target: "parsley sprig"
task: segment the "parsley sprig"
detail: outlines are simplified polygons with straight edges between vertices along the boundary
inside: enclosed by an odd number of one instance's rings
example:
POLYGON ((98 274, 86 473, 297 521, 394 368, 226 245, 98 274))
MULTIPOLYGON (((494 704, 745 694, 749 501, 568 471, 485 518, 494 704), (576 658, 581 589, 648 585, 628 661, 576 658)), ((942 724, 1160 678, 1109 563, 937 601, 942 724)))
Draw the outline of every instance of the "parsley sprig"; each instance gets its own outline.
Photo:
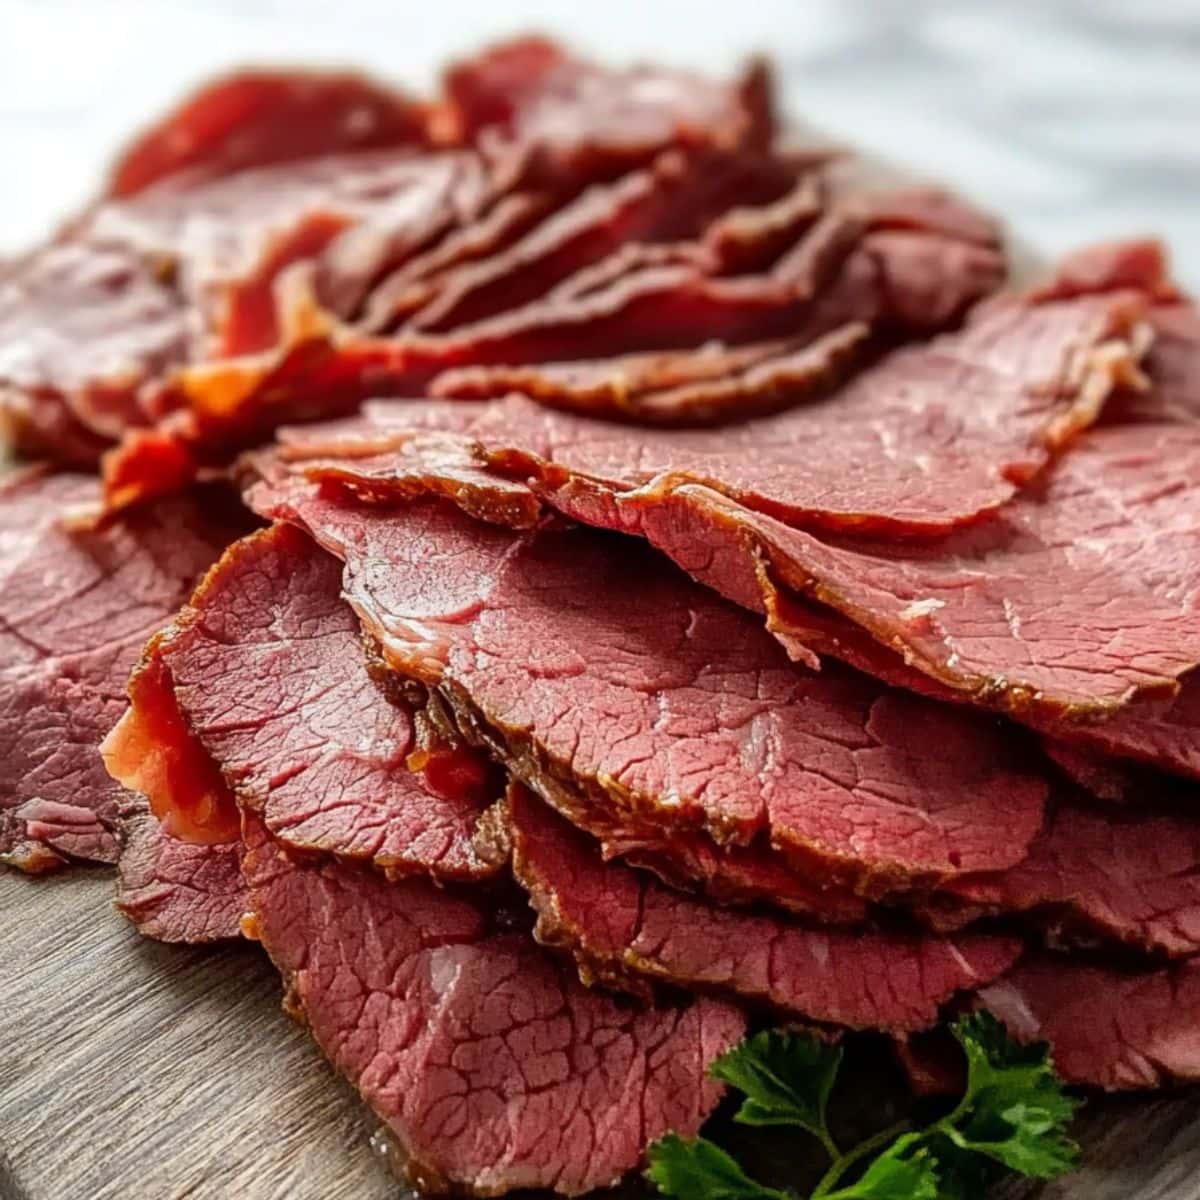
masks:
MULTIPOLYGON (((843 1153, 828 1130, 827 1105, 841 1066, 842 1049, 811 1037, 772 1031, 753 1036, 713 1062, 710 1073, 745 1096, 735 1120, 749 1126, 799 1126, 819 1141, 832 1161, 808 1200, 974 1200, 1007 1170, 1043 1180, 1069 1173, 1078 1164, 1079 1150, 1067 1133, 1078 1103, 1065 1093, 1046 1044, 1020 1045, 1009 1037, 1003 1025, 986 1012, 959 1019, 951 1028, 966 1056, 967 1084, 960 1102, 943 1117, 919 1129, 902 1121, 843 1153)), ((797 1200, 797 1194, 765 1186, 748 1176, 730 1155, 706 1138, 685 1139, 670 1133, 652 1146, 647 1176, 662 1194, 684 1200, 797 1200)))

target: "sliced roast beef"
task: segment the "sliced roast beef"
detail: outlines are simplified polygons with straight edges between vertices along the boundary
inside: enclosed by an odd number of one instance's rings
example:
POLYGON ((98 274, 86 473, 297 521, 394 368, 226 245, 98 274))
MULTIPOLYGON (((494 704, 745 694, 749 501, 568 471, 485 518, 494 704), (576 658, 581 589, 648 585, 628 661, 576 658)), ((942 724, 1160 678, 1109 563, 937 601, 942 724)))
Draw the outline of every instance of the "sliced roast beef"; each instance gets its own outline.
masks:
MULTIPOLYGON (((1196 769, 1192 685, 1168 695, 1196 661, 1190 606, 1194 496, 1176 482, 1200 446, 1193 426, 1164 419, 1121 424, 1110 420, 1078 439, 1056 470, 987 522, 924 546, 879 539, 810 534, 686 480, 667 478, 625 494, 572 474, 560 482, 543 466, 553 502, 584 521, 639 532, 692 573, 738 602, 769 612, 775 631, 797 655, 834 654, 895 682, 1011 711, 1063 740, 1104 753, 1135 757, 1193 774, 1196 769), (1147 697, 1108 721, 1080 722, 1073 715, 1112 713, 1138 691, 1169 693, 1163 698, 1147 697)), ((350 481, 357 473, 369 478, 376 493, 387 487, 388 455, 381 444, 379 458, 311 466, 311 472, 350 481)), ((390 428, 400 446, 407 410, 375 406, 366 426, 390 428)), ((336 441, 326 431, 312 449, 316 456, 337 456, 336 441)), ((527 405, 520 411, 541 423, 583 419, 542 414, 527 405)), ((504 420, 508 402, 484 414, 477 427, 504 420)), ((1149 413, 1153 390, 1140 403, 1149 413)))
POLYGON ((366 860, 393 875, 425 873, 442 878, 480 878, 495 872, 504 857, 491 850, 479 826, 490 798, 488 772, 465 751, 458 755, 461 770, 449 770, 448 751, 424 747, 420 775, 405 765, 419 747, 411 710, 401 697, 387 694, 371 677, 354 613, 339 598, 340 564, 294 527, 276 526, 233 545, 181 614, 151 642, 129 685, 132 706, 104 744, 105 762, 115 778, 148 796, 167 833, 191 841, 221 842, 237 834, 236 802, 259 815, 267 830, 292 849, 366 860))
POLYGON ((784 1016, 846 1027, 911 1030, 933 1025, 941 1006, 957 992, 982 986, 1010 967, 1022 949, 1018 938, 969 935, 952 940, 931 936, 805 928, 777 918, 721 909, 668 890, 644 874, 620 865, 603 863, 590 840, 519 785, 510 790, 507 805, 513 840, 514 870, 538 914, 537 937, 546 944, 564 948, 576 957, 583 977, 638 990, 655 980, 726 993, 749 1003, 762 1003, 784 1016))
POLYGON ((466 399, 497 398, 518 391, 548 406, 630 419, 640 424, 705 424, 744 418, 787 407, 836 380, 869 334, 867 325, 852 322, 811 342, 778 341, 731 348, 715 343, 696 350, 626 355, 606 360, 511 367, 473 367, 445 372, 431 383, 432 394, 466 399))
MULTIPOLYGON (((365 209, 413 224, 404 209, 414 198, 395 177, 397 162, 416 172, 415 151, 428 147, 425 110, 396 93, 349 74, 243 71, 204 88, 133 145, 114 169, 110 195, 6 272, 0 292, 0 385, 6 418, 26 450, 76 462, 91 461, 130 424, 146 423, 138 402, 145 388, 207 348, 237 352, 274 343, 271 280, 289 261, 314 255, 365 209), (218 321, 230 337, 206 348, 202 343, 218 321)), ((362 237, 355 241, 359 270, 364 270, 362 237)))
MULTIPOLYGON (((651 350, 685 348, 711 338, 732 342, 796 335, 811 339, 855 319, 876 320, 880 312, 877 295, 853 281, 835 280, 840 288, 827 297, 816 297, 808 288, 767 276, 716 277, 692 262, 633 270, 607 285, 580 295, 544 298, 438 337, 399 339, 388 364, 395 377, 420 386, 442 370, 464 365, 519 364, 625 354, 651 350)), ((347 354, 370 352, 371 347, 349 344, 347 354)))
MULTIPOLYGON (((641 533, 691 573, 738 602, 769 611, 775 633, 798 655, 835 654, 895 682, 1008 709, 1071 742, 1193 771, 1196 741, 1189 726, 1190 686, 1175 699, 1149 700, 1104 723, 1064 723, 1063 711, 1115 709, 1139 689, 1170 689, 1193 662, 1188 573, 1191 494, 1169 482, 1192 450, 1193 428, 1144 421, 1136 425, 1105 425, 1081 439, 1052 475, 986 523, 923 547, 908 543, 809 534, 694 483, 668 478, 625 494, 572 473, 557 479, 542 459, 541 472, 555 504, 581 520, 641 533), (817 606, 780 606, 781 594, 811 597, 817 606), (1106 620, 1088 636, 1102 597, 1106 620)), ((343 450, 328 430, 314 437, 309 474, 384 494, 397 460, 408 483, 422 472, 403 431, 413 408, 376 405, 365 422, 351 426, 343 450), (322 461, 345 453, 356 455, 350 461, 322 461)), ((525 402, 510 401, 487 411, 470 431, 475 435, 517 413, 540 426, 569 418, 537 411, 525 402)), ((289 455, 298 463, 304 453, 303 434, 289 442, 289 455)), ((486 476, 474 511, 486 509, 486 476)), ((529 453, 506 456, 528 468, 529 453)))
POLYGON ((635 276, 645 270, 668 267, 685 267, 704 272, 712 271, 717 261, 700 242, 673 242, 669 243, 632 243, 624 245, 611 254, 574 272, 545 294, 543 299, 562 303, 576 301, 609 288, 629 276, 635 276))
POLYGON ((0 798, 0 860, 30 870, 52 869, 71 859, 115 862, 118 847, 117 788, 105 773, 96 746, 121 713, 123 684, 149 634, 184 600, 199 576, 247 523, 215 492, 190 494, 114 521, 100 531, 72 531, 67 523, 80 506, 94 503, 99 491, 93 478, 31 469, 0 485, 0 798))
POLYGON ((435 379, 430 390, 433 396, 468 400, 499 399, 511 392, 520 392, 553 407, 577 408, 584 411, 619 412, 645 395, 705 383, 719 384, 743 374, 750 368, 799 348, 795 342, 781 340, 730 347, 710 341, 688 350, 654 352, 605 359, 493 367, 468 367, 447 371, 435 379))
POLYGON ((247 851, 249 902, 257 935, 286 980, 289 1005, 304 1019, 318 1044, 384 1121, 406 1155, 413 1182, 430 1190, 454 1188, 491 1196, 514 1188, 546 1188, 573 1195, 613 1183, 638 1165, 648 1143, 669 1130, 693 1135, 719 1099, 720 1086, 706 1076, 707 1065, 741 1037, 745 1020, 735 1008, 704 998, 671 1008, 643 1008, 616 1001, 582 987, 571 968, 550 958, 524 934, 492 931, 479 907, 418 879, 390 884, 375 874, 345 865, 296 865, 260 836, 247 851))
MULTIPOLYGON (((593 178, 644 166, 671 147, 718 150, 727 157, 705 173, 685 164, 675 214, 703 223, 702 193, 722 209, 730 192, 771 200, 805 167, 766 153, 757 125, 766 113, 746 109, 741 91, 682 76, 609 74, 544 47, 562 73, 549 92, 522 101, 521 127, 502 150, 489 138, 490 163, 461 141, 483 128, 463 118, 457 96, 438 112, 352 75, 245 71, 202 89, 137 142, 116 167, 111 194, 65 227, 49 244, 8 269, 0 300, 0 391, 6 419, 27 449, 84 462, 132 427, 153 423, 187 394, 165 383, 187 364, 270 350, 285 331, 274 288, 286 268, 312 260, 319 302, 341 317, 353 316, 379 279, 414 257, 451 265, 476 253, 473 226, 486 223, 494 236, 481 241, 496 248, 520 234, 551 197, 568 200, 593 178), (595 157, 594 135, 617 132, 624 121, 640 151, 622 164, 595 157), (576 158, 576 171, 548 175, 532 190, 520 181, 553 143, 562 159, 576 158), (579 125, 578 85, 607 92, 612 104, 598 126, 579 125), (740 147, 754 145, 744 167, 733 168, 740 147)), ((224 429, 228 440, 262 434, 261 424, 224 429)), ((643 231, 637 221, 608 230, 616 242, 643 231)), ((311 392, 299 411, 324 411, 311 392)), ((358 380, 356 400, 371 390, 366 378, 358 380)), ((660 220, 662 236, 670 236, 672 222, 660 220)))
POLYGON ((242 846, 240 838, 224 843, 191 843, 171 836, 137 798, 131 798, 123 822, 124 841, 120 854, 117 905, 143 935, 165 942, 206 943, 240 936, 240 921, 247 908, 246 890, 240 866, 242 846))
MULTIPOLYGON (((1158 781, 1155 792, 1141 791, 1136 809, 1124 814, 1092 811, 1081 799, 1061 797, 1023 859, 1002 870, 947 879, 929 896, 899 896, 897 902, 936 929, 953 930, 990 916, 1019 917, 1032 935, 1059 944, 1123 945, 1134 951, 1184 958, 1200 952, 1200 826, 1187 818, 1143 813, 1144 806, 1187 803, 1187 797, 1172 795, 1164 781, 1158 781)), ((840 888, 796 888, 795 876, 759 847, 724 847, 716 853, 704 838, 677 834, 668 848, 642 830, 631 830, 626 820, 606 824, 563 784, 535 768, 536 787, 601 840, 606 853, 647 868, 676 887, 702 890, 719 902, 766 901, 770 906, 813 916, 827 924, 861 924, 869 915, 861 899, 840 888)))
POLYGON ((647 66, 612 71, 573 56, 548 39, 532 37, 506 42, 450 67, 443 80, 449 113, 459 133, 497 158, 513 160, 513 168, 533 182, 612 177, 644 165, 665 147, 766 148, 773 137, 775 116, 769 78, 760 63, 733 82, 718 82, 690 73, 647 66))
MULTIPOLYGON (((1012 303, 988 307, 963 332, 891 355, 821 401, 727 429, 658 431, 639 429, 549 410, 517 396, 489 406, 468 429, 485 461, 499 472, 536 477, 540 492, 574 517, 636 528, 635 504, 654 506, 690 484, 718 490, 757 512, 808 527, 935 534, 970 521, 1010 500, 1020 485, 1044 467, 1052 451, 1093 420, 1108 391, 1134 369, 1140 303, 1131 292, 1067 301, 1012 303), (625 497, 630 515, 613 516, 610 496, 625 497)), ((374 405, 367 425, 402 429, 413 408, 374 405)), ((376 478, 386 478, 386 461, 377 464, 376 478)), ((346 473, 364 470, 360 461, 346 473)))
POLYGON ((1091 725, 1046 725, 1050 733, 1067 738, 1097 754, 1133 760, 1200 779, 1200 678, 1193 667, 1179 678, 1178 693, 1162 697, 1140 697, 1103 723, 1091 725))
POLYGON ((1125 971, 1051 955, 1032 957, 980 993, 979 1003, 1000 1017, 1017 1036, 1051 1042, 1057 1072, 1069 1082, 1115 1090, 1148 1089, 1200 1079, 1200 962, 1194 961, 1152 971, 1125 971))
MULTIPOLYGON (((837 656, 894 684, 936 696, 1006 709, 1075 753, 1130 758, 1193 776, 1200 772, 1197 689, 1189 669, 1195 659, 1189 610, 1191 493, 1172 482, 1194 447, 1194 427, 1162 419, 1172 407, 1132 425, 1110 420, 1081 438, 1052 475, 987 523, 924 547, 879 540, 818 538, 736 504, 706 488, 681 482, 617 495, 574 479, 554 492, 555 502, 579 519, 640 533, 691 573, 742 605, 767 612, 769 627, 796 658, 814 663, 816 654, 837 656), (1087 710, 1111 713, 1105 720, 1076 720, 1087 710), (1177 694, 1129 696, 1138 689, 1167 693, 1180 680, 1177 694), (1101 597, 1106 620, 1096 626, 1101 597)), ((289 438, 287 451, 296 468, 379 497, 402 482, 409 492, 433 486, 441 470, 423 447, 402 433, 420 407, 376 405, 340 438, 335 427, 289 438)), ((469 448, 457 449, 457 502, 497 521, 534 519, 530 505, 513 492, 513 482, 474 469, 469 448)), ((1108 794, 1127 789, 1107 766, 1108 794)), ((1151 411, 1152 391, 1140 402, 1144 416, 1151 411)))
POLYGON ((768 843, 808 880, 847 883, 876 894, 929 879, 1018 862, 1040 824, 1045 783, 1022 771, 1007 731, 835 667, 817 676, 791 666, 756 620, 701 589, 636 542, 580 532, 541 531, 518 538, 427 502, 391 510, 346 506, 302 490, 263 483, 251 491, 251 502, 268 515, 300 521, 324 547, 346 560, 345 593, 395 669, 435 687, 465 733, 492 745, 520 778, 561 778, 580 807, 568 815, 585 825, 593 808, 603 837, 616 816, 634 837, 703 828, 720 844, 768 843), (916 749, 931 743, 943 748, 936 762, 916 749), (630 580, 637 580, 638 604, 629 603, 630 580))
POLYGON ((106 201, 74 222, 57 239, 23 259, 0 282, 0 381, 8 418, 23 448, 78 459, 158 416, 160 384, 187 362, 266 349, 280 339, 273 284, 288 265, 323 255, 322 298, 331 305, 361 290, 390 259, 409 254, 457 220, 469 220, 482 209, 491 185, 478 157, 465 153, 413 156, 393 150, 311 159, 199 181, 190 176, 168 180, 129 199, 106 201), (54 421, 67 422, 74 440, 63 452, 53 443, 54 421))
POLYGON ((557 197, 549 191, 504 193, 478 220, 447 233, 435 244, 400 264, 374 285, 368 295, 362 298, 361 310, 356 319, 356 327, 370 333, 381 332, 407 319, 433 300, 459 273, 470 265, 499 253, 522 236, 552 210, 557 197))
POLYGON ((176 260, 184 290, 201 305, 213 338, 201 358, 246 354, 275 345, 279 338, 271 284, 293 262, 316 259, 319 298, 332 311, 348 316, 383 272, 439 244, 444 236, 478 220, 497 199, 496 184, 476 154, 466 151, 413 154, 391 150, 312 158, 298 163, 246 171, 209 183, 160 186, 124 204, 103 206, 93 215, 94 237, 128 240, 142 249, 176 260))
POLYGON ((671 243, 697 237, 729 204, 731 194, 746 203, 772 200, 791 183, 793 172, 780 159, 740 154, 685 154, 673 151, 661 155, 649 167, 589 188, 496 255, 468 264, 446 278, 434 297, 410 319, 407 327, 432 332, 445 331, 490 317, 543 296, 572 273, 596 263, 628 243, 671 243))
POLYGON ((429 138, 427 108, 396 90, 358 75, 338 72, 244 70, 206 84, 126 148, 112 171, 109 194, 124 197, 139 193, 165 177, 184 172, 210 179, 250 168, 334 153, 389 147, 426 145, 429 138))
POLYGON ((192 331, 186 306, 175 291, 153 273, 132 249, 66 242, 34 251, 0 277, 0 414, 9 440, 19 452, 89 466, 127 425, 144 420, 136 403, 140 388, 186 357, 192 331))
POLYGON ((708 485, 778 518, 802 525, 940 532, 998 506, 1047 461, 1048 453, 1093 418, 1105 395, 1131 364, 1123 349, 1137 307, 1125 296, 989 309, 965 331, 891 356, 818 403, 721 431, 636 431, 538 408, 515 399, 489 408, 472 431, 494 463, 538 472, 549 494, 577 479, 622 491, 681 478, 708 485))
MULTIPOLYGON (((1195 778, 1200 771, 1196 732, 1200 718, 1200 691, 1194 669, 1182 674, 1175 695, 1141 695, 1101 719, 1072 719, 1072 714, 1028 708, 1012 711, 1011 697, 987 693, 972 695, 944 684, 835 611, 798 599, 790 589, 780 589, 734 538, 722 536, 724 556, 715 578, 743 603, 755 608, 765 604, 768 627, 799 661, 816 661, 817 654, 834 656, 891 683, 930 696, 1010 709, 1010 714, 1043 733, 1045 749, 1053 761, 1087 792, 1107 801, 1144 800, 1147 793, 1146 771, 1152 775, 1148 787, 1173 802, 1187 802, 1187 791, 1155 774, 1155 767, 1195 778)), ((470 500, 478 510, 483 498, 472 494, 470 500)), ((1025 500, 1012 511, 1024 512, 1025 500)))
POLYGON ((825 190, 819 177, 807 173, 784 194, 768 204, 755 204, 746 196, 733 197, 736 205, 713 221, 703 232, 703 245, 715 258, 725 274, 744 274, 767 269, 800 241, 803 233, 822 216, 825 205, 825 190))
POLYGON ((1055 810, 1024 861, 1001 873, 949 881, 926 913, 944 928, 954 928, 981 914, 1031 912, 1058 929, 1058 939, 1120 941, 1136 950, 1186 958, 1200 952, 1200 823, 1182 818, 1096 811, 1071 801, 1055 810))
MULTIPOLYGON (((704 261, 688 259, 634 269, 585 294, 549 295, 444 334, 411 333, 395 337, 369 336, 333 321, 302 276, 276 292, 279 322, 289 332, 279 350, 187 367, 174 375, 165 406, 178 411, 148 438, 135 432, 105 460, 107 496, 113 507, 178 486, 210 458, 223 462, 231 450, 288 419, 309 419, 354 406, 369 394, 402 395, 419 393, 441 372, 469 365, 525 364, 688 348, 710 339, 738 342, 787 337, 802 346, 839 330, 851 349, 859 336, 846 328, 865 321, 873 330, 906 336, 942 326, 1000 283, 1004 263, 998 252, 969 244, 967 252, 988 259, 978 272, 963 272, 958 263, 947 264, 945 287, 959 297, 952 313, 931 314, 924 302, 897 306, 891 276, 905 273, 904 259, 893 264, 886 246, 833 263, 830 276, 714 275, 704 261)), ((818 351, 816 360, 784 361, 748 387, 697 404, 732 418, 742 397, 753 407, 778 408, 808 397, 814 376, 821 377, 824 360, 818 351)), ((541 435, 541 430, 509 429, 508 439, 541 435)), ((680 397, 666 397, 668 407, 679 404, 680 397)))
MULTIPOLYGON (((1200 449, 1200 441, 1191 429, 1146 425, 1097 430, 1079 441, 1047 480, 986 523, 924 548, 879 540, 816 538, 696 486, 632 498, 621 515, 659 547, 719 589, 746 599, 752 563, 738 564, 739 546, 750 546, 780 584, 859 626, 888 650, 903 654, 903 664, 969 700, 1029 716, 1065 737, 1105 750, 1183 763, 1188 740, 1176 738, 1159 705, 1103 724, 1062 724, 1063 715, 1112 712, 1140 691, 1170 691, 1199 658, 1193 614, 1194 495, 1174 483, 1200 449), (1157 718, 1163 727, 1152 737, 1123 735, 1125 719, 1137 726, 1157 718), (719 563, 727 579, 704 570, 705 559, 719 563), (724 554, 701 550, 716 543, 727 549, 724 554)), ((802 645, 809 622, 780 631, 802 645)))
MULTIPOLYGON (((226 777, 289 846, 370 859, 393 874, 425 868, 439 876, 479 877, 497 868, 504 847, 484 811, 488 773, 462 751, 425 750, 414 763, 412 731, 380 696, 362 668, 356 621, 338 596, 338 565, 300 534, 281 526, 230 552, 184 616, 156 641, 130 687, 135 705, 106 745, 111 769, 148 794, 170 827, 186 838, 218 839, 237 834, 226 777), (239 718, 230 730, 231 705, 239 718)), ((1071 936, 1101 938, 1173 955, 1194 954, 1200 929, 1196 871, 1200 846, 1191 823, 1170 818, 1120 819, 1064 805, 1022 860, 998 873, 960 877, 921 906, 922 916, 953 929, 984 914, 1026 912, 1071 936)), ((604 814, 566 782, 528 762, 540 790, 552 793, 558 808, 581 817, 612 853, 649 868, 675 884, 703 890, 718 900, 761 900, 837 923, 861 922, 867 914, 862 900, 844 890, 805 883, 773 856, 753 847, 719 847, 708 838, 684 831, 665 837, 651 822, 604 814)), ((436 722, 445 733, 458 734, 452 720, 436 722)), ((144 855, 133 857, 139 877, 145 877, 144 855)))
MULTIPOLYGON (((488 800, 487 774, 462 751, 423 752, 420 777, 409 774, 412 732, 397 740, 394 714, 362 672, 346 672, 361 654, 354 618, 338 597, 338 565, 299 534, 281 527, 232 551, 185 615, 156 643, 131 685, 135 707, 106 745, 111 767, 146 792, 173 829, 188 837, 225 837, 237 827, 226 811, 222 778, 204 790, 205 758, 213 758, 286 845, 368 858, 394 874, 423 867, 440 876, 482 876, 498 866, 494 827, 481 814, 488 800), (180 709, 186 722, 173 733, 162 714, 180 709), (326 747, 310 761, 293 748, 316 747, 322 737, 326 747), (235 698, 240 721, 231 734, 227 712, 235 698), (306 629, 302 655, 287 639, 306 629), (271 662, 272 688, 263 687, 264 661, 271 662), (227 681, 221 690, 205 686, 215 676, 227 681), (278 753, 285 734, 292 756, 278 753)), ((1075 936, 1092 936, 1176 955, 1194 953, 1197 934, 1195 868, 1200 848, 1189 823, 1168 818, 1119 820, 1066 806, 1032 845, 1028 857, 997 873, 961 877, 923 906, 924 916, 954 928, 984 913, 1027 912, 1075 936)), ((583 821, 613 853, 686 887, 699 888, 720 901, 761 899, 835 923, 861 922, 867 907, 853 893, 797 878, 780 860, 756 847, 719 846, 687 829, 666 835, 648 818, 602 808, 568 772, 549 772, 530 758, 522 767, 560 809, 583 821)), ((451 714, 434 724, 451 736, 462 734, 451 714)), ((367 539, 370 553, 384 544, 367 539)))

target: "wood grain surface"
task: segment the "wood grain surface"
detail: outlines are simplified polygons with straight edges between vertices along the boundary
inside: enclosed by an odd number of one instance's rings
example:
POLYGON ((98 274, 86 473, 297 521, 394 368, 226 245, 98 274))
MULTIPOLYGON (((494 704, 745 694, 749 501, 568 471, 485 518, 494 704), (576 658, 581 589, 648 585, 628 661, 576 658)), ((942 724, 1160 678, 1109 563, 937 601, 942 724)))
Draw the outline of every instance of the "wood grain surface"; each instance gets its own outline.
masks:
MULTIPOLYGON (((5 950, 0 973, 0 1197, 4 1200, 398 1200, 408 1192, 388 1172, 369 1142, 374 1123, 347 1087, 332 1074, 303 1030, 280 1011, 280 981, 262 955, 250 944, 203 950, 160 945, 140 938, 112 906, 112 873, 86 869, 54 878, 34 879, 0 871, 0 942, 5 950)), ((1200 1200, 1200 1093, 1163 1099, 1097 1098, 1079 1121, 1087 1166, 1069 1180, 1039 1189, 1014 1188, 1000 1194, 1008 1200, 1200 1200)))
POLYGON ((350 1090, 333 1075, 304 1031, 280 1011, 280 979, 262 954, 249 944, 212 949, 176 948, 142 939, 112 907, 113 873, 87 869, 55 878, 31 879, 0 871, 0 943, 6 948, 0 978, 0 1182, 2 1200, 383 1200, 403 1193, 371 1150, 366 1113, 350 1090))

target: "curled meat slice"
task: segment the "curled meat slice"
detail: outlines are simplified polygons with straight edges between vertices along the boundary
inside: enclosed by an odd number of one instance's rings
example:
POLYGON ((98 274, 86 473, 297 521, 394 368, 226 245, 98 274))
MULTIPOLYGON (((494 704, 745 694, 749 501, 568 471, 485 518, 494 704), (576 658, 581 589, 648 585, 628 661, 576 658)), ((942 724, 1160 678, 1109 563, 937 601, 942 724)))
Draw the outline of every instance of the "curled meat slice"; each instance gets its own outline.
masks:
POLYGON ((736 1008, 705 997, 662 1009, 628 1005, 582 987, 571 968, 552 959, 524 933, 492 932, 479 906, 421 880, 392 883, 349 865, 295 864, 252 828, 246 863, 253 930, 284 977, 290 1008, 302 1017, 318 1045, 385 1123, 402 1150, 412 1182, 426 1190, 454 1189, 491 1196, 517 1188, 544 1188, 572 1195, 615 1183, 640 1163, 648 1143, 670 1130, 694 1135, 719 1100, 722 1088, 705 1074, 710 1062, 741 1038, 746 1020, 736 1008))

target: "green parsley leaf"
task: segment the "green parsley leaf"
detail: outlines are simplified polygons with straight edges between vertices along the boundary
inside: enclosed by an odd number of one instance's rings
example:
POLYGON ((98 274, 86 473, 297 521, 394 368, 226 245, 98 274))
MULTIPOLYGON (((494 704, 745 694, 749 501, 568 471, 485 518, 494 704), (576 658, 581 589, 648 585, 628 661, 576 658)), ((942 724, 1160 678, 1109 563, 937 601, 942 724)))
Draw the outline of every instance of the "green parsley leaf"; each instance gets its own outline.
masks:
POLYGON ((826 1120, 828 1098, 842 1061, 842 1049, 814 1037, 772 1031, 756 1034, 715 1060, 709 1074, 740 1091, 747 1097, 735 1118, 739 1123, 758 1126, 773 1125, 798 1125, 820 1138, 827 1146, 831 1146, 826 1120))
MULTIPOLYGON (((746 1096, 736 1117, 742 1124, 799 1126, 818 1137, 832 1161, 809 1200, 977 1200, 1008 1171, 1048 1180, 1076 1167, 1080 1150, 1067 1134, 1078 1104, 1064 1092, 1046 1044, 1020 1045, 992 1015, 981 1012, 958 1021, 952 1028, 967 1058, 968 1076, 965 1096, 951 1112, 926 1127, 913 1130, 907 1120, 882 1130, 842 1154, 829 1134, 825 1111, 842 1059, 842 1051, 815 1038, 779 1032, 761 1033, 745 1041, 714 1062, 710 1073, 746 1096)), ((710 1141, 667 1135, 652 1146, 647 1176, 664 1195, 684 1200, 797 1200, 791 1193, 767 1187, 748 1177, 734 1159, 710 1141)))
POLYGON ((1003 1025, 988 1013, 979 1013, 957 1021, 952 1030, 967 1056, 968 1076, 966 1095, 949 1119, 938 1124, 941 1132, 962 1150, 983 1155, 1031 1178, 1051 1179, 1072 1171, 1079 1162, 1079 1149, 1067 1132, 1079 1104, 1064 1092, 1046 1043, 1021 1045, 1009 1037, 1003 1025))
POLYGON ((704 1138, 684 1139, 674 1134, 668 1134, 653 1144, 649 1151, 649 1166, 645 1174, 663 1195, 686 1200, 792 1200, 787 1193, 763 1186, 747 1176, 733 1158, 713 1143, 704 1138))
POLYGON ((937 1200, 976 1200, 987 1195, 992 1185, 1006 1173, 1005 1168, 994 1159, 961 1149, 953 1140, 939 1133, 920 1135, 937 1165, 938 1181, 937 1200))
POLYGON ((920 1135, 908 1134, 899 1138, 885 1151, 872 1161, 865 1173, 853 1184, 827 1194, 825 1200, 939 1200, 939 1177, 935 1160, 931 1153, 920 1145, 920 1135))

